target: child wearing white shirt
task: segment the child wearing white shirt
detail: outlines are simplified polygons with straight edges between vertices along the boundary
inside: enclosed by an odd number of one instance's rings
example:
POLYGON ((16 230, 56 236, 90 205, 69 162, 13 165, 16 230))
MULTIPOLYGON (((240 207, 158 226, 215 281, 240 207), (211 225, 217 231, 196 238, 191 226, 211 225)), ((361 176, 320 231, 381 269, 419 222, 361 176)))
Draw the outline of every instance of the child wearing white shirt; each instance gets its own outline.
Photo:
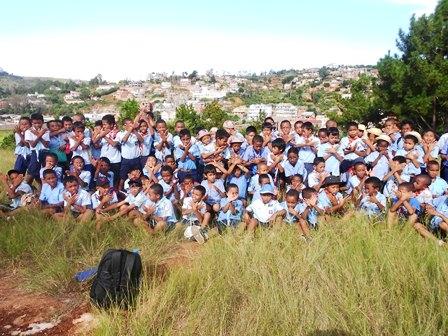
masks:
POLYGON ((35 179, 38 184, 41 185, 41 181, 39 172, 41 166, 40 162, 42 159, 40 152, 45 152, 48 148, 50 137, 48 129, 43 129, 43 124, 44 120, 42 115, 37 113, 33 113, 30 118, 32 127, 25 131, 24 139, 28 144, 31 152, 30 161, 28 167, 28 173, 31 179, 28 183, 32 183, 32 179, 35 179))
POLYGON ((31 127, 31 123, 29 117, 21 117, 17 126, 14 133, 16 147, 14 153, 16 157, 14 166, 14 170, 24 173, 27 171, 29 163, 31 153, 28 142, 25 139, 25 132, 31 127))

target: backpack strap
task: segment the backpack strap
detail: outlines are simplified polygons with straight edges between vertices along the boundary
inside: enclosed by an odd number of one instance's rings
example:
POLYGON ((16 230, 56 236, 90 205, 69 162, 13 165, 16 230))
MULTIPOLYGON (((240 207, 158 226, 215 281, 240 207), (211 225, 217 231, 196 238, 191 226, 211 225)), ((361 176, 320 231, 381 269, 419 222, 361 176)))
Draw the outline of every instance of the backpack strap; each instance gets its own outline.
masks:
POLYGON ((124 273, 126 274, 123 274, 125 281, 127 282, 131 280, 131 273, 133 269, 135 261, 136 255, 135 257, 135 253, 128 253, 126 257, 126 260, 124 266, 124 273))

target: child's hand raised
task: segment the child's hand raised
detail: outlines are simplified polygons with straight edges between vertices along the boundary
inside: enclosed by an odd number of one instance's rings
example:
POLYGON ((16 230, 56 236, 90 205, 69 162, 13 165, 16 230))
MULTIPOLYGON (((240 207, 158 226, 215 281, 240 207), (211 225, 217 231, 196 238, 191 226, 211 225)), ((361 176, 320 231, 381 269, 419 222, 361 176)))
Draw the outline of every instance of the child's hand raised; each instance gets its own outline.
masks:
POLYGON ((144 207, 144 208, 147 214, 150 215, 154 213, 156 209, 155 206, 151 205, 147 205, 145 206, 144 207))

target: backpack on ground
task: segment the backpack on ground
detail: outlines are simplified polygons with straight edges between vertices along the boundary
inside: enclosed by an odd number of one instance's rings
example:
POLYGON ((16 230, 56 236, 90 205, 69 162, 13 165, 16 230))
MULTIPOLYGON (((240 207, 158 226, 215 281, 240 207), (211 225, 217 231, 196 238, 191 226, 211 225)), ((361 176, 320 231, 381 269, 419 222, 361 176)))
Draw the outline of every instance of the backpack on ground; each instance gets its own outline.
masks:
POLYGON ((93 282, 90 292, 90 296, 93 303, 99 307, 103 308, 107 308, 112 305, 116 305, 125 308, 132 304, 138 292, 141 276, 142 266, 140 254, 124 250, 111 249, 105 252, 99 264, 96 277, 93 282))

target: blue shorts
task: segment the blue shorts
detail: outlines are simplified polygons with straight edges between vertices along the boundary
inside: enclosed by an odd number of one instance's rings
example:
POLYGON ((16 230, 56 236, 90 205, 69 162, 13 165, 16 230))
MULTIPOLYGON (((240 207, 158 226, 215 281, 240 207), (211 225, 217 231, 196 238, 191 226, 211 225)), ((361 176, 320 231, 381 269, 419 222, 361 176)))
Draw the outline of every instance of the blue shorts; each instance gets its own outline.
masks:
POLYGON ((132 159, 126 159, 122 158, 121 165, 119 172, 119 175, 121 179, 125 180, 128 178, 128 174, 131 169, 135 167, 139 168, 141 171, 141 164, 140 157, 132 159))
POLYGON ((28 155, 25 157, 21 155, 18 155, 16 158, 15 164, 14 165, 14 169, 22 173, 26 173, 27 170, 30 162, 30 155, 28 155))
POLYGON ((30 157, 30 159, 27 171, 30 176, 36 179, 40 179, 40 174, 41 164, 38 160, 36 151, 32 151, 30 157))

